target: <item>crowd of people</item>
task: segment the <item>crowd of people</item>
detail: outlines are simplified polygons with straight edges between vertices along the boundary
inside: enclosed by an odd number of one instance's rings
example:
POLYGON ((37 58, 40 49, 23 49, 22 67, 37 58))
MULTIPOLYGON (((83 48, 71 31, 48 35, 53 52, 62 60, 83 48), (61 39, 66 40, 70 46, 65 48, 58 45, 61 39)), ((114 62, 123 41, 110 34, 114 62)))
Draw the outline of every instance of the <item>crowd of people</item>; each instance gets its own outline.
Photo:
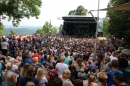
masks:
POLYGON ((0 39, 0 86, 130 86, 130 56, 122 52, 123 49, 128 48, 129 48, 128 44, 122 39, 117 39, 113 37, 112 36, 110 40, 116 49, 115 51, 107 40, 97 40, 97 42, 95 38, 76 38, 68 36, 64 36, 51 34, 46 35, 34 34, 36 35, 12 36, 13 35, 6 36, 2 36, 0 39))

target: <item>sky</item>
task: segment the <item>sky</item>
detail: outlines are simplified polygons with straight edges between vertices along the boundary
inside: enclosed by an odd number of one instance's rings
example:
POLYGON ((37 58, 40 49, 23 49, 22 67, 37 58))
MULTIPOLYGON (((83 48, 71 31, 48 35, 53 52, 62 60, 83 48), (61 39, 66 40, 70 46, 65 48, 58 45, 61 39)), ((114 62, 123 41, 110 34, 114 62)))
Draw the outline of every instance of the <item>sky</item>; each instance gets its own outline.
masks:
MULTIPOLYGON (((63 24, 63 20, 61 19, 57 19, 60 18, 63 16, 67 16, 70 10, 74 10, 80 5, 84 6, 88 11, 93 10, 97 10, 98 8, 98 0, 42 0, 42 7, 40 8, 41 12, 40 17, 39 15, 39 19, 37 19, 32 17, 29 19, 25 19, 27 18, 22 19, 21 24, 20 22, 20 26, 43 26, 46 21, 50 21, 51 19, 51 24, 54 26, 60 26, 60 24, 63 24)), ((109 0, 100 0, 100 9, 105 8, 106 8, 109 0)), ((100 18, 104 18, 106 16, 106 12, 104 10, 103 12, 99 12, 99 16, 100 18)), ((2 20, 3 24, 6 25, 12 25, 12 22, 8 22, 7 20, 2 20)), ((97 12, 92 12, 96 18, 97 15, 97 12)), ((87 16, 91 17, 91 16, 89 13, 87 16)))

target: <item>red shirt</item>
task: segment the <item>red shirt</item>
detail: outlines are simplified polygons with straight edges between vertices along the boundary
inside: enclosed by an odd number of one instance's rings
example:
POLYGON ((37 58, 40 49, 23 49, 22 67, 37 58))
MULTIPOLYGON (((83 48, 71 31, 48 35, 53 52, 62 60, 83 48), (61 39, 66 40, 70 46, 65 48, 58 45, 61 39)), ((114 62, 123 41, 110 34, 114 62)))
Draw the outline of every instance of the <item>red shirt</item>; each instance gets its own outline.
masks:
POLYGON ((34 54, 31 58, 31 59, 37 57, 38 57, 39 62, 40 60, 40 55, 36 54, 34 54))

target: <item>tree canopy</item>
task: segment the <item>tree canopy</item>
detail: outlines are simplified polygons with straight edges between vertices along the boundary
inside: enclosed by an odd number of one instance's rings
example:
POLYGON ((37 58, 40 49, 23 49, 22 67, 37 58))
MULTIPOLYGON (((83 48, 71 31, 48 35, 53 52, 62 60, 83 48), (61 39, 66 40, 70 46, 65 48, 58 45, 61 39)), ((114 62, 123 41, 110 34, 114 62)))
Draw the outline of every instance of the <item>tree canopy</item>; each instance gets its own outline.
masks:
MULTIPOLYGON (((130 35, 130 11, 126 10, 122 11, 108 11, 107 13, 107 17, 109 17, 108 24, 109 22, 108 26, 108 30, 110 34, 115 36, 116 37, 120 38, 124 38, 126 41, 130 43, 129 37, 130 35)), ((108 7, 110 7, 119 5, 129 2, 129 0, 110 0, 109 4, 108 2, 108 7)))
POLYGON ((10 33, 10 35, 16 35, 16 31, 15 33, 14 30, 11 30, 10 33))
POLYGON ((0 22, 0 35, 3 35, 4 26, 2 22, 0 22))
POLYGON ((40 9, 42 2, 42 0, 1 0, 0 3, 0 19, 2 20, 8 18, 8 21, 12 21, 12 23, 14 26, 18 26, 22 18, 23 19, 25 17, 29 19, 30 17, 34 17, 38 18, 38 17, 40 13, 39 7, 40 9))
POLYGON ((76 10, 71 10, 68 15, 87 15, 88 10, 84 8, 84 7, 80 5, 81 6, 78 6, 76 10))
POLYGON ((44 25, 43 24, 43 28, 39 29, 41 28, 37 29, 36 33, 41 34, 49 33, 56 34, 58 32, 57 29, 58 28, 53 27, 53 25, 47 21, 46 21, 44 25))

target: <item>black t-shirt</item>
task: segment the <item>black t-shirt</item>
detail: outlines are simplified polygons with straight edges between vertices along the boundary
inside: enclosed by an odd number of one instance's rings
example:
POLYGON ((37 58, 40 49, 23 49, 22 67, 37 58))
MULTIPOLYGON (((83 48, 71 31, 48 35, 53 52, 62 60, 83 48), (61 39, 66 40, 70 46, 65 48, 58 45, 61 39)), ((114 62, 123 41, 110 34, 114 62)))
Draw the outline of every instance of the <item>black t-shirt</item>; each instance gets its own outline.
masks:
POLYGON ((126 68, 128 65, 128 61, 126 59, 122 58, 118 58, 119 66, 119 68, 126 68))

